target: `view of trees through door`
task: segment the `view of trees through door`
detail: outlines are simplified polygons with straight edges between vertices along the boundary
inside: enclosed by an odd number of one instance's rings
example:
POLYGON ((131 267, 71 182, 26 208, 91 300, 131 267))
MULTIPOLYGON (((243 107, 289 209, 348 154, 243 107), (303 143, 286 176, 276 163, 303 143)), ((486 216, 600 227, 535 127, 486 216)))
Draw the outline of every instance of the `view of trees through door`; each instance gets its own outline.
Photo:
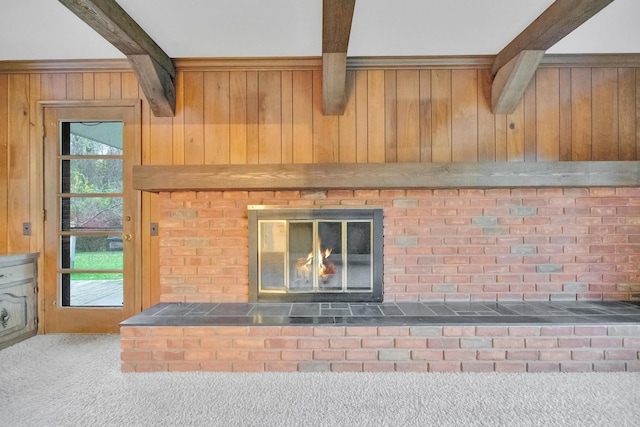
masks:
POLYGON ((123 164, 122 135, 123 123, 117 122, 74 123, 65 121, 62 125, 61 158, 61 210, 62 306, 123 306, 123 229, 122 168, 123 164))

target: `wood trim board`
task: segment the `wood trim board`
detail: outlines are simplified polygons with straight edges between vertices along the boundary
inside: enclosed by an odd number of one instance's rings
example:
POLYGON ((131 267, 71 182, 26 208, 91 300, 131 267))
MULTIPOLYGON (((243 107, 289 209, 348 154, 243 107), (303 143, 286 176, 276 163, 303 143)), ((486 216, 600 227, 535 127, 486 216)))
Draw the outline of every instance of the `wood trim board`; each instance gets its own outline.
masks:
MULTIPOLYGON (((262 70, 320 70, 322 66, 322 57, 312 57, 266 58, 178 58, 173 60, 177 71, 231 71, 262 70)), ((347 70, 400 69, 455 69, 462 68, 491 69, 496 55, 487 55, 483 56, 426 56, 406 57, 347 57, 347 70)), ((118 72, 133 71, 130 63, 126 58, 118 59, 51 60, 0 61, 0 73, 6 74, 19 73, 51 73, 105 71, 118 72)), ((640 67, 640 54, 631 53, 627 54, 546 54, 538 67, 580 68, 585 67, 640 67)))
POLYGON ((133 166, 133 184, 135 189, 154 192, 173 191, 240 190, 283 190, 290 189, 313 190, 350 189, 476 188, 559 187, 630 187, 640 185, 640 161, 612 161, 608 162, 508 162, 482 163, 441 163, 317 164, 211 165, 151 165, 133 166))

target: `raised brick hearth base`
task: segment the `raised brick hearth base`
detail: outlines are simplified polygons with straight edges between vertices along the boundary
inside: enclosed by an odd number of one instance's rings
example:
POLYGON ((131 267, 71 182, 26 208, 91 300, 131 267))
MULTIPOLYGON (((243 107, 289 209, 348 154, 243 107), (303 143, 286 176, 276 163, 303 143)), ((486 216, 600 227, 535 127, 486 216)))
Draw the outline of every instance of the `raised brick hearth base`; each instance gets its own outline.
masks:
MULTIPOLYGON (((572 323, 564 316, 563 324, 512 324, 489 324, 482 315, 477 325, 452 325, 420 324, 421 317, 411 316, 407 325, 318 325, 318 318, 303 325, 264 326, 260 325, 225 326, 213 325, 183 326, 189 323, 188 317, 175 317, 176 326, 123 325, 121 329, 122 367, 123 372, 170 371, 217 371, 240 372, 289 371, 371 372, 376 371, 464 372, 578 372, 601 371, 640 371, 640 306, 638 312, 616 324, 572 323)), ((199 319, 209 323, 217 321, 206 316, 199 319)), ((225 317, 224 321, 241 321, 235 317, 225 317)), ((590 307, 584 309, 574 308, 576 312, 594 310, 590 307)), ((424 318, 426 323, 435 320, 424 318)))
POLYGON ((122 339, 122 372, 175 371, 223 371, 228 372, 307 371, 357 372, 394 371, 447 372, 577 372, 602 371, 640 371, 640 326, 619 326, 582 325, 578 326, 508 326, 342 327, 296 326, 276 327, 272 326, 234 327, 123 327, 121 331, 122 339))

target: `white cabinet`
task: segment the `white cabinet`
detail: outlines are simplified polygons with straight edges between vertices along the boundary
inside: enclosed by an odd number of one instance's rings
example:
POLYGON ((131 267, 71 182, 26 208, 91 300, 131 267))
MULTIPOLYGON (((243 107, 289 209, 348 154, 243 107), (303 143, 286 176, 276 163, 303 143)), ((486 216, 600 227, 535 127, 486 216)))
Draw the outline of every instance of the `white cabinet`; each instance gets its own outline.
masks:
POLYGON ((37 254, 0 256, 0 349, 37 334, 37 290, 37 254))

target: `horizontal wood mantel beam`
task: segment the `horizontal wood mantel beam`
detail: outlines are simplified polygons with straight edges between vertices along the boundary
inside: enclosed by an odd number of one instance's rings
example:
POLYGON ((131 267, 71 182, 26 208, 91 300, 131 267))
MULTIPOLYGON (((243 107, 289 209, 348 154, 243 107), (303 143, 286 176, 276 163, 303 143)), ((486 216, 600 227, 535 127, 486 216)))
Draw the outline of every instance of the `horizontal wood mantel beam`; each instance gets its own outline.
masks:
POLYGON ((156 117, 173 117, 175 113, 176 96, 174 83, 176 71, 172 60, 141 27, 137 24, 115 0, 58 0, 65 6, 124 54, 129 60, 152 110, 156 117))
POLYGON ((549 187, 619 187, 640 186, 640 161, 615 161, 611 162, 518 162, 474 163, 412 163, 358 164, 303 164, 257 165, 154 165, 133 166, 133 184, 135 189, 152 192, 175 191, 238 190, 294 190, 369 189, 397 189, 486 188, 549 187))

